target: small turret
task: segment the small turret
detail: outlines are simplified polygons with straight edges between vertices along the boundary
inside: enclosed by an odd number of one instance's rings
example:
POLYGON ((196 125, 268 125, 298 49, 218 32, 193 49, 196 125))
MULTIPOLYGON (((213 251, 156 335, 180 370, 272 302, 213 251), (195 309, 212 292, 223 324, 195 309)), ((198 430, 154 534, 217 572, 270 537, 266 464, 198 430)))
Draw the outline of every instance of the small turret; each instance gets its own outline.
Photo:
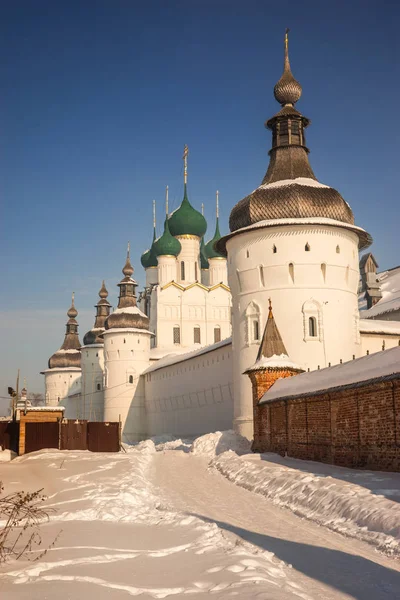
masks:
POLYGON ((71 306, 67 312, 69 319, 66 325, 66 332, 63 344, 59 350, 51 356, 48 363, 49 369, 58 368, 80 367, 81 358, 80 347, 81 346, 78 335, 78 324, 76 320, 78 313, 74 304, 74 294, 73 292, 71 306))
POLYGON ((83 345, 99 344, 103 344, 104 340, 101 336, 105 329, 105 322, 110 313, 111 305, 107 300, 108 292, 103 279, 101 290, 100 288, 99 295, 100 299, 95 306, 96 310, 96 315, 94 327, 86 333, 83 339, 83 345))

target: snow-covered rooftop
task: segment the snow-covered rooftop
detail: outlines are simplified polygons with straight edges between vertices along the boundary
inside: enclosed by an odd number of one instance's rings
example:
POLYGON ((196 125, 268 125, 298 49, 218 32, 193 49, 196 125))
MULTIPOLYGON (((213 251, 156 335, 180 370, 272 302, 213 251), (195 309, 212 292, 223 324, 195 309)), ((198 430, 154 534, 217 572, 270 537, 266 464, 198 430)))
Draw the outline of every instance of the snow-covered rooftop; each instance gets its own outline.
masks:
POLYGON ((362 312, 363 318, 368 319, 376 317, 383 314, 398 310, 400 310, 400 266, 399 266, 376 275, 382 292, 382 297, 373 308, 367 309, 365 297, 365 292, 361 293, 359 299, 359 307, 362 312))
POLYGON ((187 352, 183 354, 173 355, 168 355, 163 358, 159 360, 153 365, 146 369, 143 374, 146 374, 155 371, 164 367, 195 358, 198 356, 205 354, 217 349, 232 344, 232 338, 230 337, 219 342, 201 348, 197 350, 187 352))
POLYGON ((359 326, 361 334, 362 333, 391 334, 400 336, 400 321, 390 321, 371 319, 366 319, 362 318, 364 319, 360 319, 360 324, 359 326))
POLYGON ((58 412, 66 410, 64 406, 59 405, 57 406, 48 406, 32 407, 28 407, 23 411, 30 412, 38 412, 36 411, 43 412, 58 412))
POLYGON ((118 308, 114 310, 112 314, 122 314, 120 313, 129 314, 137 314, 141 316, 146 317, 146 315, 136 306, 127 306, 129 307, 118 308))
POLYGON ((109 334, 122 333, 120 334, 132 332, 133 333, 139 333, 151 335, 156 335, 148 330, 136 328, 111 328, 113 329, 105 330, 102 334, 103 337, 109 334))
POLYGON ((251 371, 260 370, 266 368, 270 368, 291 369, 296 370, 303 371, 302 367, 290 360, 290 359, 286 354, 274 355, 270 357, 261 357, 253 366, 245 371, 251 371))
MULTIPOLYGON (((274 182, 260 185, 256 190, 263 189, 268 189, 288 186, 296 184, 311 187, 324 188, 328 188, 330 187, 317 181, 313 179, 304 177, 298 177, 294 179, 281 180, 274 182)), ((253 193, 256 191, 254 189, 253 193)))
POLYGON ((263 403, 285 398, 319 393, 334 388, 345 386, 351 386, 361 382, 397 374, 400 376, 400 346, 391 349, 362 357, 348 362, 323 369, 305 373, 288 378, 279 379, 264 395, 259 402, 263 403))

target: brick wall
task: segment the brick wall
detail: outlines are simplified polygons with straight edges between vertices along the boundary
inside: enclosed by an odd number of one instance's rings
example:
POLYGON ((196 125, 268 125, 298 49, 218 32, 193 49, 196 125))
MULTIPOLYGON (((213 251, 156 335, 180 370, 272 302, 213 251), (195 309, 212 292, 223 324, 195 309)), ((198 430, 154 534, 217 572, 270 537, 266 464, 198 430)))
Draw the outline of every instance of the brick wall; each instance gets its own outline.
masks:
MULTIPOLYGON (((389 380, 369 383, 322 394, 274 401, 257 406, 254 412, 255 422, 255 431, 254 450, 262 452, 268 451, 299 458, 336 464, 342 466, 383 470, 400 471, 400 376, 389 380)), ((262 394, 257 391, 253 382, 253 400, 261 398, 262 394)))

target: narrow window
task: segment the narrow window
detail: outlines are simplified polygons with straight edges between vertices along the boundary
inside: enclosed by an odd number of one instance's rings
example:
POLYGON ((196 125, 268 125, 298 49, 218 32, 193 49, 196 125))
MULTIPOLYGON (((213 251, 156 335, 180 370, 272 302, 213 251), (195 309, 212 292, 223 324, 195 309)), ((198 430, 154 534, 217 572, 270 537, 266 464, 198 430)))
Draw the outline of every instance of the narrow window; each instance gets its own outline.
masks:
POLYGON ((316 318, 314 317, 309 317, 309 336, 312 337, 316 337, 317 335, 317 331, 316 318))
POLYGON ((324 283, 326 282, 326 265, 327 264, 323 263, 321 265, 321 271, 324 283))
POLYGON ((126 339, 124 337, 123 341, 124 345, 126 343, 126 339))
POLYGON ((194 326, 194 343, 200 344, 201 342, 201 332, 200 327, 196 326, 195 328, 194 326))
POLYGON ((275 244, 273 246, 273 253, 277 253, 277 248, 275 244))
POLYGON ((198 266, 196 261, 195 266, 195 281, 199 280, 198 279, 198 266))
POLYGON ((259 269, 260 285, 263 287, 265 287, 265 283, 263 267, 262 265, 259 265, 259 269))
POLYGON ((307 243, 305 246, 305 251, 310 251, 310 245, 307 243))
POLYGON ((185 279, 185 265, 184 261, 181 261, 181 280, 184 281, 185 279))
POLYGON ((179 326, 175 326, 173 329, 173 343, 176 344, 180 344, 180 328, 179 326))
POLYGON ((214 343, 220 342, 221 340, 221 331, 220 326, 216 326, 214 329, 214 343))
POLYGON ((246 250, 246 257, 249 258, 249 250, 246 250))
POLYGON ((336 253, 340 254, 340 247, 338 244, 336 247, 336 253))
POLYGON ((101 385, 99 382, 97 385, 97 391, 100 391, 101 389, 101 385))
POLYGON ((294 283, 294 267, 293 263, 290 263, 289 266, 289 274, 291 282, 294 283))
POLYGON ((253 337, 254 341, 258 341, 259 339, 259 322, 258 320, 254 320, 253 323, 253 337))
POLYGON ((129 384, 133 384, 133 375, 129 375, 129 384))

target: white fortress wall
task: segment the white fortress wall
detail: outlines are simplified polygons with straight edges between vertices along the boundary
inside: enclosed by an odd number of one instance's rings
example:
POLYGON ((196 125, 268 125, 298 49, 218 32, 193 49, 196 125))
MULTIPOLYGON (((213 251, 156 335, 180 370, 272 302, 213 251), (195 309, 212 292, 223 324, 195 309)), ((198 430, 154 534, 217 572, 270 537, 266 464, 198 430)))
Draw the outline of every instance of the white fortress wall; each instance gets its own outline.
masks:
POLYGON ((166 434, 170 434, 182 437, 198 435, 218 430, 224 430, 232 428, 233 412, 232 351, 231 339, 229 338, 218 343, 184 355, 165 358, 147 369, 143 374, 146 400, 147 436, 166 434))
POLYGON ((78 391, 81 385, 81 369, 77 367, 68 367, 66 368, 58 368, 48 369, 43 372, 45 376, 45 387, 46 393, 45 400, 46 406, 56 406, 60 403, 62 404, 64 400, 68 398, 69 395, 78 391))
POLYGON ((103 344, 92 344, 81 347, 81 361, 82 373, 81 396, 81 402, 79 418, 92 421, 103 421, 104 411, 104 349, 103 344))

